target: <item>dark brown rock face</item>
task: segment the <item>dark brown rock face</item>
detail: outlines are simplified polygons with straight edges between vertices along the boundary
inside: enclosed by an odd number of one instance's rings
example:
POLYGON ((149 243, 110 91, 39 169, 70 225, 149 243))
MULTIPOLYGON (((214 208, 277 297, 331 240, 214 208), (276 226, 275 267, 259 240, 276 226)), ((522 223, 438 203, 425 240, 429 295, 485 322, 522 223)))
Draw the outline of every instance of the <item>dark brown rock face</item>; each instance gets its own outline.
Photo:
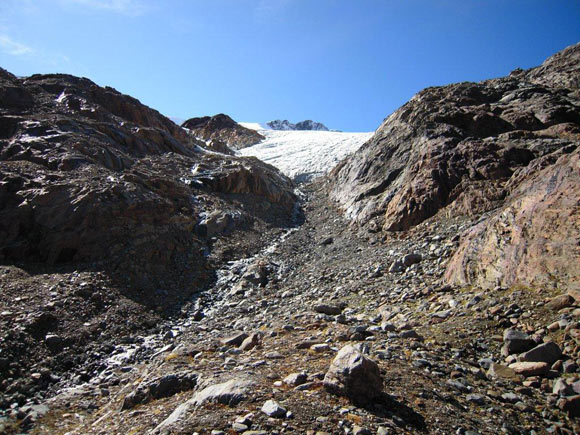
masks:
POLYGON ((182 127, 186 128, 192 136, 208 142, 210 147, 216 151, 224 152, 223 144, 235 150, 240 149, 254 145, 265 139, 264 137, 255 131, 244 127, 240 125, 227 115, 223 114, 219 114, 211 117, 208 116, 189 119, 182 124, 182 127))
POLYGON ((539 67, 527 71, 517 70, 507 77, 476 83, 462 83, 423 90, 384 121, 370 141, 351 157, 341 163, 330 175, 336 187, 331 193, 355 223, 380 225, 386 231, 406 230, 439 213, 443 216, 474 215, 495 211, 466 235, 447 272, 447 281, 454 283, 473 283, 490 285, 545 281, 550 273, 569 282, 578 282, 578 195, 580 187, 578 176, 578 146, 580 142, 580 103, 578 86, 580 79, 580 43, 555 55, 539 67))
POLYGON ((193 291, 209 277, 203 252, 206 247, 205 218, 215 211, 238 218, 222 231, 232 231, 260 219, 276 226, 288 222, 295 202, 292 183, 272 167, 252 158, 235 158, 207 152, 181 128, 154 110, 142 105, 138 100, 108 88, 101 88, 87 79, 63 75, 38 75, 19 79, 2 70, 0 78, 0 262, 37 262, 49 264, 88 262, 106 262, 135 280, 135 285, 151 287, 163 276, 184 281, 193 291))

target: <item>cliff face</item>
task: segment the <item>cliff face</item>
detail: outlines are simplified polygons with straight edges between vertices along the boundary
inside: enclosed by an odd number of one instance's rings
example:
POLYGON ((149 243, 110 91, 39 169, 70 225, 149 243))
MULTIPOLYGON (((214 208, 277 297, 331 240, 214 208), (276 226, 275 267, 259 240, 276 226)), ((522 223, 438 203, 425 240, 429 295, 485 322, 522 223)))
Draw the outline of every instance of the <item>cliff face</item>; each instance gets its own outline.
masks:
POLYGON ((517 70, 507 77, 476 83, 464 83, 425 89, 386 119, 369 142, 332 172, 331 179, 335 186, 332 196, 354 222, 363 225, 371 223, 388 231, 404 231, 433 216, 478 215, 491 212, 481 224, 463 236, 461 247, 451 262, 446 276, 449 282, 485 285, 543 282, 549 279, 577 282, 578 247, 578 203, 567 198, 578 198, 578 177, 574 173, 580 140, 580 45, 575 45, 553 56, 541 66, 527 71, 517 70))
POLYGON ((206 248, 208 233, 214 236, 240 228, 249 228, 255 220, 279 225, 289 221, 295 201, 292 182, 272 167, 255 159, 230 157, 207 152, 179 126, 135 99, 109 88, 103 88, 86 79, 63 75, 38 75, 20 79, 2 70, 0 77, 0 258, 3 263, 20 262, 42 262, 50 265, 85 262, 104 262, 122 270, 140 286, 154 287, 160 280, 167 279, 193 283, 191 290, 202 284, 209 276, 203 253, 206 248), (217 229, 207 216, 226 215, 231 224, 217 229))
POLYGON ((243 127, 228 116, 224 114, 219 114, 211 117, 208 116, 188 119, 182 125, 189 133, 193 137, 206 141, 211 149, 224 153, 229 153, 227 147, 236 150, 255 145, 266 138, 254 130, 243 127))

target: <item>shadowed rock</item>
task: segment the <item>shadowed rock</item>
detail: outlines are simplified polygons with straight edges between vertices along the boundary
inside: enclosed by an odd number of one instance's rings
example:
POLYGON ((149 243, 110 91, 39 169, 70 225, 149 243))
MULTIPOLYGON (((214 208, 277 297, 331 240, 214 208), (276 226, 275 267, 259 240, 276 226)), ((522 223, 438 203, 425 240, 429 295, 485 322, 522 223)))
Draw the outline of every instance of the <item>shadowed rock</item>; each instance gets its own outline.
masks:
POLYGON ((351 345, 347 345, 340 350, 332 362, 329 369, 324 378, 324 385, 325 389, 333 394, 347 397, 355 403, 365 405, 382 394, 383 382, 378 365, 373 361, 365 357, 361 352, 351 345))

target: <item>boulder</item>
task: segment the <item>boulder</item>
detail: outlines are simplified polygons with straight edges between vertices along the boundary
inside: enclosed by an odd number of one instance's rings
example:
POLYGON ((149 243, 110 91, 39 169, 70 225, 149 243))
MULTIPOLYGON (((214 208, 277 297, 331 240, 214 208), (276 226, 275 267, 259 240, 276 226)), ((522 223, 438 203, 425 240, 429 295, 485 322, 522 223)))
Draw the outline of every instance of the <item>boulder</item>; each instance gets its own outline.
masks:
POLYGON ((191 404, 199 406, 207 402, 217 403, 229 406, 235 406, 246 398, 246 394, 255 384, 255 382, 247 378, 235 378, 226 382, 209 386, 196 393, 191 400, 191 404))
POLYGON ((270 417, 279 418, 286 416, 287 410, 283 407, 273 400, 269 400, 264 403, 261 409, 261 411, 270 417))
POLYGON ((542 376, 546 374, 550 369, 550 365, 544 362, 516 362, 507 366, 517 374, 525 377, 536 376, 542 376))
POLYGON ((551 365, 560 359, 562 355, 562 352, 560 348, 556 343, 552 342, 548 342, 537 346, 530 350, 518 356, 518 361, 527 362, 544 362, 551 365))
POLYGON ((557 311, 563 308, 569 307, 575 303, 575 299, 571 295, 567 294, 563 294, 555 297, 550 300, 546 305, 547 308, 557 311))
POLYGON ((249 336, 248 334, 242 331, 237 332, 233 333, 232 334, 221 339, 220 340, 221 343, 225 345, 232 346, 240 346, 249 336))
POLYGON ((524 332, 512 328, 504 330, 503 339, 504 345, 502 348, 502 355, 507 356, 513 354, 520 353, 524 352, 534 347, 535 343, 529 335, 524 332))
POLYGON ((122 405, 123 410, 131 409, 139 404, 147 403, 152 400, 171 396, 183 391, 192 389, 197 385, 198 377, 197 373, 185 372, 169 374, 149 381, 141 383, 134 391, 125 396, 122 405))
POLYGON ((326 390, 333 394, 347 397, 356 404, 367 404, 381 395, 383 387, 383 380, 378 365, 373 361, 366 357, 352 345, 347 345, 340 350, 332 362, 329 369, 324 378, 324 386, 326 390))
POLYGON ((330 315, 338 315, 342 313, 342 308, 339 306, 322 303, 321 303, 314 305, 313 310, 316 312, 325 314, 330 315))

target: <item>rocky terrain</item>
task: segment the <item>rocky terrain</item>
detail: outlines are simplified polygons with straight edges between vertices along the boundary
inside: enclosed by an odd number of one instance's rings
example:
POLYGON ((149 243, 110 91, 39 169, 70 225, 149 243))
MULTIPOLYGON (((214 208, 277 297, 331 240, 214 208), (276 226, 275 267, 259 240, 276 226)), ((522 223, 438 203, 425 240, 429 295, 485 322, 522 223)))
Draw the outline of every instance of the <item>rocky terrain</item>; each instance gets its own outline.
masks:
POLYGON ((580 282, 580 267, 578 204, 580 181, 578 167, 580 132, 580 45, 575 45, 551 57, 541 66, 527 71, 515 70, 508 77, 477 83, 461 83, 443 87, 425 89, 386 119, 369 142, 357 153, 334 169, 332 176, 335 188, 330 195, 340 203, 347 216, 357 223, 391 232, 407 230, 435 215, 458 216, 486 216, 465 234, 446 274, 447 282, 458 285, 475 285, 490 289, 497 285, 509 286, 513 284, 579 286, 580 282))
POLYGON ((207 151, 185 131, 155 111, 110 88, 101 88, 88 80, 64 75, 37 75, 20 79, 1 69, 0 74, 0 390, 0 409, 41 399, 53 393, 60 381, 89 379, 115 343, 127 339, 128 333, 154 328, 166 315, 175 315, 214 279, 216 267, 233 256, 253 252, 268 239, 268 231, 293 224, 296 214, 296 198, 292 182, 270 166, 252 158, 237 158, 207 151), (226 237, 232 243, 226 247, 219 239, 226 237))
MULTIPOLYGON (((3 430, 8 433, 118 434, 125 433, 273 434, 288 433, 329 434, 454 433, 461 434, 580 433, 580 293, 578 289, 579 59, 579 45, 567 49, 530 71, 516 70, 507 78, 426 89, 388 118, 362 148, 337 166, 329 176, 316 179, 294 194, 292 184, 270 166, 201 149, 200 144, 133 100, 79 79, 94 93, 80 92, 89 107, 106 108, 102 121, 108 147, 149 168, 135 175, 167 173, 156 182, 187 187, 184 216, 199 216, 188 232, 166 225, 117 213, 127 232, 115 231, 114 219, 106 226, 85 226, 74 218, 79 196, 69 195, 73 207, 58 216, 73 220, 64 231, 41 213, 37 232, 4 229, 2 267, 0 385, 3 430), (136 118, 122 120, 93 95, 108 92, 153 116, 148 128, 176 139, 168 152, 155 141, 155 156, 126 151, 118 137, 133 137, 136 118), (186 262, 177 253, 165 262, 147 255, 176 234, 203 251, 186 262), (71 255, 48 255, 52 234, 63 231, 65 240, 88 240, 71 255), (156 283, 151 289, 123 280, 135 264, 150 259, 134 273, 156 283), (194 297, 169 305, 175 295, 185 296, 188 282, 194 297), (106 250, 89 236, 99 228, 106 250), (130 246, 125 258, 107 246, 130 246), (231 173, 238 163, 255 176, 231 173), (229 217, 208 217, 227 209, 229 217), (154 305, 145 302, 162 290, 154 305), (143 232, 151 243, 139 244, 143 232), (178 172, 182 161, 189 171, 178 172)), ((29 111, 13 106, 4 107, 3 118, 18 117, 17 128, 3 127, 2 152, 13 144, 29 144, 19 132, 29 119, 73 119, 76 130, 58 130, 91 145, 95 120, 73 109, 59 110, 60 87, 52 92, 29 83, 57 79, 43 76, 19 80, 5 73, 2 93, 29 102, 29 111)), ((114 174, 92 154, 77 153, 83 163, 71 170, 32 159, 36 155, 58 157, 56 142, 73 154, 77 149, 41 130, 41 144, 2 160, 2 170, 29 176, 60 176, 82 187, 89 172, 114 174)), ((29 187, 24 183, 3 190, 2 216, 27 216, 18 195, 35 200, 56 184, 49 178, 29 187)), ((98 209, 131 198, 124 189, 102 188, 98 209)), ((153 206, 157 197, 175 198, 147 178, 143 185, 153 206)), ((127 164, 113 173, 121 177, 133 167, 127 164)), ((53 202, 33 202, 35 211, 53 202)), ((157 208, 173 215, 182 209, 157 208)), ((0 222, 29 222, 19 218, 0 222)))
POLYGON ((323 131, 330 131, 324 124, 310 120, 305 120, 294 124, 287 120, 274 120, 266 123, 267 126, 274 130, 293 130, 304 131, 308 130, 323 131))
POLYGON ((233 154, 232 150, 238 150, 258 143, 264 139, 264 136, 253 130, 243 127, 228 116, 224 114, 220 114, 210 117, 208 116, 188 119, 181 125, 190 135, 199 140, 206 142, 206 146, 211 149, 220 153, 233 154))

